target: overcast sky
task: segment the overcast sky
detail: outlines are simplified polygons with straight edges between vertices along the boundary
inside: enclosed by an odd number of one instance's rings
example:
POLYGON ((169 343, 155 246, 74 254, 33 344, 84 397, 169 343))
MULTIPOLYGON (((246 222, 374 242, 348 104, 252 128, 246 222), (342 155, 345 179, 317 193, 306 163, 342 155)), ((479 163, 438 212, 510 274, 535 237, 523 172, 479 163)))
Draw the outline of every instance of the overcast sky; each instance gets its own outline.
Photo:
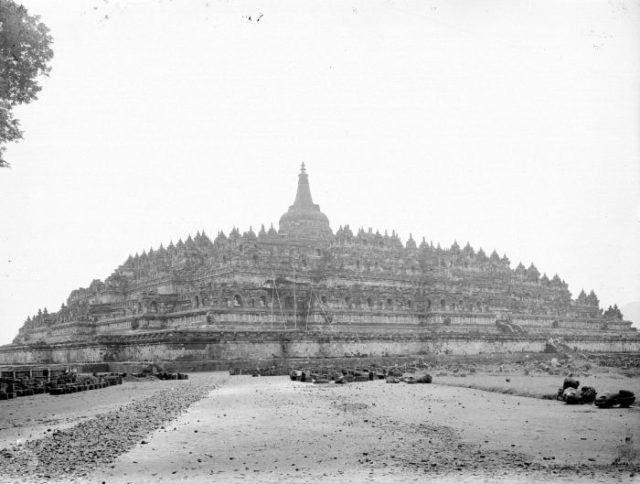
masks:
POLYGON ((0 213, 0 344, 10 342, 26 317, 41 308, 57 310, 72 290, 106 277, 130 255, 205 229, 208 234, 276 222, 293 200, 300 161, 307 163, 313 197, 330 219, 334 231, 342 224, 398 231, 405 241, 409 234, 448 246, 454 241, 508 254, 514 268, 520 261, 566 279, 575 297, 581 288, 594 289, 604 305, 640 300, 640 3, 628 1, 283 1, 276 2, 165 0, 150 1, 29 0, 22 2, 49 26, 55 41, 51 75, 44 80, 39 100, 18 110, 26 138, 6 151, 13 168, 0 171, 3 207, 0 213))

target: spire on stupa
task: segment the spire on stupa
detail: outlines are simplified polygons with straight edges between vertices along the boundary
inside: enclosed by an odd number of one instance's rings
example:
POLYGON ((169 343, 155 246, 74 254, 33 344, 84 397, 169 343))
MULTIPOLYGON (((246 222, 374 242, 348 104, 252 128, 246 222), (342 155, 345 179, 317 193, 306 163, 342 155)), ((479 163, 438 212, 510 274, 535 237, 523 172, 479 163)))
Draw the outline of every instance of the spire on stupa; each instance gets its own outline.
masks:
POLYGON ((320 206, 314 203, 311 194, 305 164, 302 162, 298 179, 298 184, 294 204, 290 206, 288 211, 280 218, 279 225, 280 229, 278 234, 295 239, 306 239, 327 240, 332 234, 328 218, 320 210, 320 206))
POLYGON ((306 172, 306 168, 304 162, 302 162, 301 165, 300 173, 298 177, 298 183, 296 197, 294 203, 294 207, 310 207, 314 205, 310 191, 308 176, 306 172))

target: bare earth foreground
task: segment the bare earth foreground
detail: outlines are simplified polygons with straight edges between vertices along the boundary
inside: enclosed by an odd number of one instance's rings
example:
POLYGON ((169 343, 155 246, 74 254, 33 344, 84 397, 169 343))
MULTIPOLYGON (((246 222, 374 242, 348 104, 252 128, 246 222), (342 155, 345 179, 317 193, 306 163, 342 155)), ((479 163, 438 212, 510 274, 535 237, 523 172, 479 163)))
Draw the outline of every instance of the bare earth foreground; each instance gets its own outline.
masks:
MULTIPOLYGON (((126 382, 122 386, 57 397, 38 395, 5 402, 0 407, 0 482, 104 482, 108 483, 173 482, 360 482, 489 481, 634 482, 640 474, 640 409, 598 409, 592 405, 570 406, 559 402, 459 387, 453 383, 424 385, 386 384, 383 380, 343 385, 317 385, 290 381, 288 377, 229 376, 225 373, 200 373, 185 381, 152 381, 126 382)), ((637 389, 638 377, 608 383, 637 389)), ((462 386, 484 377, 476 375, 459 380, 462 386)))

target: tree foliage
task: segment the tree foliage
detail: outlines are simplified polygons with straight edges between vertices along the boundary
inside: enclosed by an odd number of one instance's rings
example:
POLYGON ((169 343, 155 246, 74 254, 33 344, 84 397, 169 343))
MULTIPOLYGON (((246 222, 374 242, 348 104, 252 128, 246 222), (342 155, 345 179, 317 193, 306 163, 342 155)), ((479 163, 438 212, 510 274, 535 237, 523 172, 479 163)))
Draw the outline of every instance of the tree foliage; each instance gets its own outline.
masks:
POLYGON ((28 103, 37 98, 37 94, 41 88, 37 82, 40 75, 48 75, 50 68, 48 64, 53 55, 53 51, 51 47, 52 41, 48 28, 40 21, 39 17, 29 15, 26 8, 10 0, 0 0, 0 167, 10 166, 3 156, 7 143, 16 141, 22 138, 22 132, 18 120, 14 117, 13 108, 18 105, 28 103))

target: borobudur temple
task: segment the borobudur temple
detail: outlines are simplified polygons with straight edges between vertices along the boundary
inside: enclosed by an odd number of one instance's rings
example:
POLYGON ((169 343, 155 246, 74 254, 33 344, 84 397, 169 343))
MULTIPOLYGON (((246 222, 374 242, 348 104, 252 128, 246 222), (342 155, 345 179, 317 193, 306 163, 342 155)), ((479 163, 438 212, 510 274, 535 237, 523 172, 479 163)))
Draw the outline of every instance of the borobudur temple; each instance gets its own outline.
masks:
POLYGON ((295 201, 280 218, 278 230, 262 226, 258 232, 233 230, 227 235, 220 231, 212 241, 204 232, 130 257, 105 280, 94 280, 88 287, 74 290, 57 312, 40 311, 26 320, 12 344, 0 348, 0 364, 133 362, 168 361, 189 369, 217 369, 292 364, 301 360, 336 361, 348 358, 379 360, 425 355, 531 351, 640 351, 640 337, 616 307, 603 310, 595 293, 582 292, 574 299, 561 277, 541 274, 534 265, 511 267, 508 257, 455 243, 448 249, 411 237, 403 244, 397 234, 340 226, 334 234, 328 218, 313 201, 304 163, 299 174, 295 201))

